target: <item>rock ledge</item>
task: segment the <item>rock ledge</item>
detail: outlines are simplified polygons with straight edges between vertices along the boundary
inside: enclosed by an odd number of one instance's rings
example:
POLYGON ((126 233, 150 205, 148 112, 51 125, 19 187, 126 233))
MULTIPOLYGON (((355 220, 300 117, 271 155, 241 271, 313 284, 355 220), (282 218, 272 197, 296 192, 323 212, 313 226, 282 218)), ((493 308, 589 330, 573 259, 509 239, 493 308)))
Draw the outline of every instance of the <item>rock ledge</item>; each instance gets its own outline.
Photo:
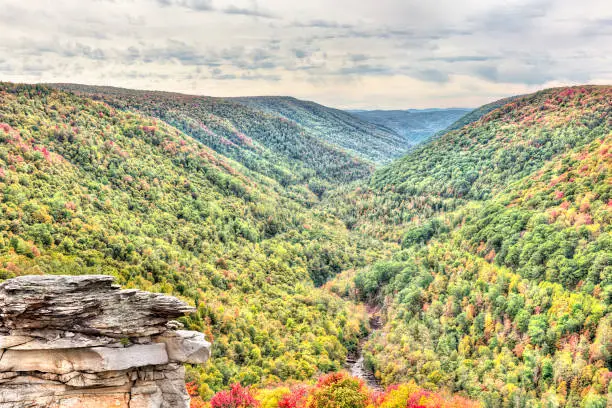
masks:
POLYGON ((211 346, 202 333, 172 329, 178 326, 174 319, 195 310, 175 297, 135 290, 121 290, 110 276, 21 276, 20 277, 0 283, 0 408, 96 408, 101 407, 136 408, 180 408, 189 406, 189 397, 185 391, 183 363, 202 364, 210 357, 211 346))

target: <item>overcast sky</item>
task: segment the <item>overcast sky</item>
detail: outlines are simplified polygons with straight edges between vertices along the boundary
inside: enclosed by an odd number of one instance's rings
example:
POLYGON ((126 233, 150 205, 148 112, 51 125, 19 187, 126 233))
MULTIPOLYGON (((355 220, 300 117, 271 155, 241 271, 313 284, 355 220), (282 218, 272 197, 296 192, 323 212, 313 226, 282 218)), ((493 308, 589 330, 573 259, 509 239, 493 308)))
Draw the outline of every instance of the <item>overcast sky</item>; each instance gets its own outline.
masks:
POLYGON ((593 83, 612 83, 612 0, 190 0, 0 0, 0 80, 19 82, 71 82, 173 91, 218 96, 264 95, 290 95, 342 108, 474 107, 501 97, 562 84, 593 83))

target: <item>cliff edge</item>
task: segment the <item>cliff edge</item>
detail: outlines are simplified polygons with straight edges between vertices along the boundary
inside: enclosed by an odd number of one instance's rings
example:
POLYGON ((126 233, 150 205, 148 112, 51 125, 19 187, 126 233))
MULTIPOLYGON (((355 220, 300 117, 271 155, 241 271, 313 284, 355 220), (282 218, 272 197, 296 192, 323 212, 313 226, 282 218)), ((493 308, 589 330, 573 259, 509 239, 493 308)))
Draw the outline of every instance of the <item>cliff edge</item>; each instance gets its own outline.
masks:
POLYGON ((200 364, 210 357, 211 346, 200 332, 177 330, 181 324, 172 320, 195 310, 175 297, 135 290, 121 290, 110 276, 45 276, 21 276, 0 284, 0 408, 96 408, 107 407, 130 408, 180 408, 189 406, 189 397, 185 389, 183 363, 200 364))

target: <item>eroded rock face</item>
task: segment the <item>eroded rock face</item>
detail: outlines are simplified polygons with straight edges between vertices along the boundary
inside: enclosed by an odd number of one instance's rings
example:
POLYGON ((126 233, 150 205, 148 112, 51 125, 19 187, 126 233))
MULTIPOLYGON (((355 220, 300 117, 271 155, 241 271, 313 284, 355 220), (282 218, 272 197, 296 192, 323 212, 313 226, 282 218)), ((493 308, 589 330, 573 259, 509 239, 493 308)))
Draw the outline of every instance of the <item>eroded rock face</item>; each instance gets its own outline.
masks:
POLYGON ((189 406, 189 397, 185 391, 183 363, 203 364, 210 356, 210 344, 201 333, 179 330, 174 319, 194 310, 177 298, 135 290, 121 290, 109 276, 27 276, 6 281, 0 284, 0 408, 67 408, 71 407, 180 408, 189 406))
POLYGON ((207 343, 204 334, 198 332, 181 330, 170 331, 156 337, 155 341, 165 344, 169 358, 175 361, 181 361, 192 364, 201 364, 207 361, 210 357, 210 347, 202 347, 202 345, 207 343))
POLYGON ((168 321, 194 311, 192 307, 173 297, 136 290, 120 290, 118 286, 113 284, 113 277, 100 275, 72 276, 26 276, 8 280, 0 285, 0 327, 25 330, 55 330, 76 332, 93 336, 126 337, 140 337, 160 334, 166 330, 165 326, 168 321))

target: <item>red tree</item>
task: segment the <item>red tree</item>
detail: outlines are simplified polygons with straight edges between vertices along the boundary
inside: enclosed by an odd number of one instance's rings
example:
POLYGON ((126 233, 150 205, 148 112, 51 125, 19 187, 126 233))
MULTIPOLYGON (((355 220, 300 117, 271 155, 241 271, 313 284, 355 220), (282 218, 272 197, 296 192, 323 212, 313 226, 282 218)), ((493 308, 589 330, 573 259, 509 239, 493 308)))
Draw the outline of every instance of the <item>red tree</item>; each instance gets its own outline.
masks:
POLYGON ((212 408, 254 408, 259 406, 259 402, 255 398, 252 391, 249 387, 243 387, 238 383, 236 383, 231 386, 230 390, 222 391, 214 395, 210 402, 212 408))

